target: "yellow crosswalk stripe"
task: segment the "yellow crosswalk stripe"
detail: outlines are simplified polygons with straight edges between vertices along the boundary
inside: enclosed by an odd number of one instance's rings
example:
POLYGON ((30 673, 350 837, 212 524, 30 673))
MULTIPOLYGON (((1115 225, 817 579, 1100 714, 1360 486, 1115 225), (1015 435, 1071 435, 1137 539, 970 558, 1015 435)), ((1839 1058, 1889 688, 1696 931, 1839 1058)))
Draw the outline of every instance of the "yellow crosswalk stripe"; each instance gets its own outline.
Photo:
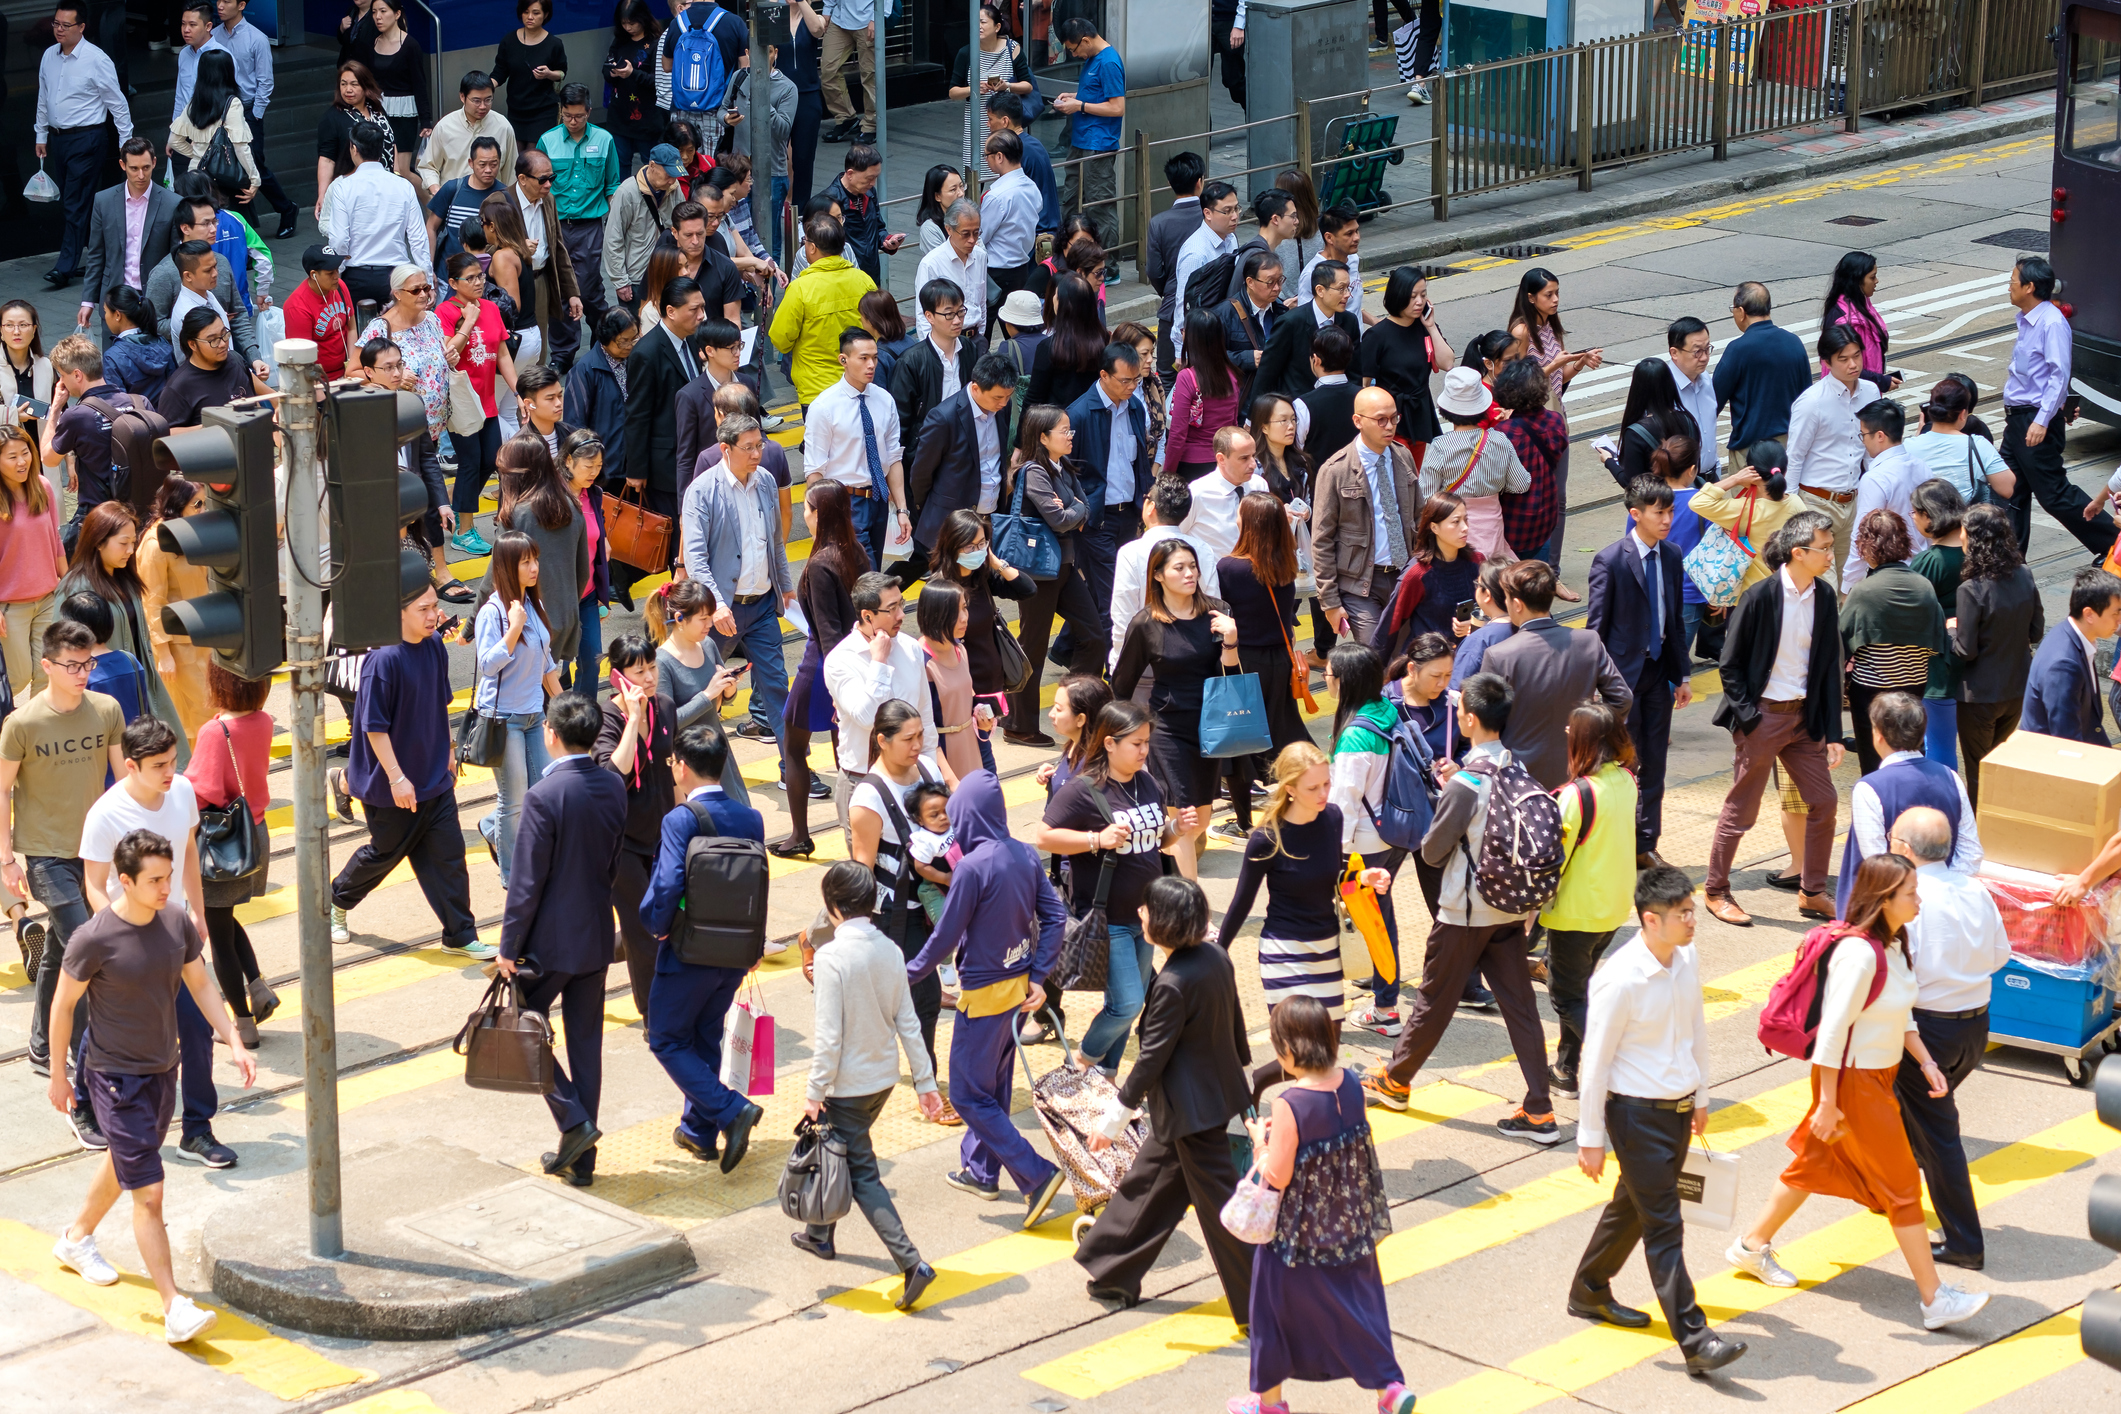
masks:
POLYGON ((2003 1398, 2086 1359, 2081 1340, 2081 1304, 1843 1408, 1843 1414, 1963 1414, 2003 1398))
MULTIPOLYGON (((340 1365, 298 1343, 272 1334, 230 1310, 217 1307, 218 1321, 208 1334, 175 1349, 207 1366, 239 1378, 284 1401, 299 1400, 319 1392, 374 1380, 374 1372, 340 1365)), ((60 1267, 51 1254, 53 1235, 11 1220, 0 1219, 0 1269, 104 1320, 119 1333, 163 1342, 162 1303, 154 1286, 144 1275, 123 1272, 117 1284, 101 1288, 60 1267)))
MULTIPOLYGON (((1506 1369, 1486 1371, 1422 1398, 1424 1414, 1516 1414, 1581 1391, 1672 1348, 1670 1330, 1657 1318, 1648 1330, 1632 1332, 1604 1326, 1585 1331, 1512 1362, 1506 1369)), ((1728 1270, 1697 1283, 1698 1299, 1713 1324, 1757 1312, 1898 1250, 1890 1227, 1877 1215, 1861 1211, 1777 1249, 1777 1259, 1800 1280, 1797 1288, 1773 1288, 1728 1270)), ((2096 1115, 2086 1113, 1984 1156, 1969 1165, 1978 1207, 1987 1208, 2121 1146, 2121 1133, 2101 1125, 2096 1115)))
MULTIPOLYGON (((1505 1243, 1607 1201, 1612 1180, 1595 1185, 1570 1166, 1477 1203, 1391 1234, 1378 1244, 1378 1264, 1386 1284, 1403 1280, 1505 1243)), ((1024 1372, 1025 1377, 1074 1398, 1091 1399, 1146 1377, 1167 1372, 1200 1355, 1234 1344, 1240 1335, 1224 1300, 1220 1296, 1024 1372)), ((1719 1110, 1711 1116, 1709 1131, 1724 1149, 1738 1148, 1787 1131, 1801 1118, 1810 1102, 1808 1078, 1719 1110)))

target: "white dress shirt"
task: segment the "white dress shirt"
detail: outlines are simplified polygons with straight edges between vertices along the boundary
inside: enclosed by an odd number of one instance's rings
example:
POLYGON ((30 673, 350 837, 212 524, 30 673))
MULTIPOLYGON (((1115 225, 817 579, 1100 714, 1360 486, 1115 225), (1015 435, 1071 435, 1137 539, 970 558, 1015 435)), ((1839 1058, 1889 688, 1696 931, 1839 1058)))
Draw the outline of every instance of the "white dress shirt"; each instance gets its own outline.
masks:
POLYGON ((981 200, 983 246, 991 269, 1014 269, 1031 263, 1044 198, 1035 184, 1020 168, 1001 175, 986 191, 981 200))
MULTIPOLYGON (((1307 441, 1311 420, 1310 406, 1301 398, 1292 399, 1297 423, 1295 446, 1300 450, 1307 441)), ((1345 373, 1330 373, 1317 378, 1315 387, 1323 387, 1346 383, 1350 380, 1345 373)))
POLYGON ((1874 399, 1874 387, 1859 378, 1854 392, 1846 388, 1830 373, 1822 376, 1792 403, 1786 448, 1791 484, 1836 493, 1857 489, 1864 455, 1856 411, 1874 399))
POLYGON ((542 194, 535 200, 524 197, 519 184, 517 190, 518 207, 532 251, 532 271, 541 271, 546 268, 552 244, 545 227, 542 194))
POLYGON ((991 514, 996 508, 1000 492, 1001 474, 1001 454, 999 430, 996 417, 969 399, 974 420, 980 467, 980 493, 978 509, 982 514, 991 514))
MULTIPOLYGON (((725 460, 713 470, 722 480, 737 511, 741 526, 739 570, 732 592, 745 597, 766 593, 770 586, 763 513, 757 497, 749 486, 738 482, 725 460)), ((753 471, 753 478, 764 475, 761 468, 753 471)))
POLYGON ((1181 538, 1192 544, 1201 571, 1200 592, 1214 598, 1220 598, 1216 559, 1204 553, 1199 542, 1185 536, 1179 528, 1159 525, 1145 528, 1140 536, 1120 547, 1116 555, 1111 604, 1111 640, 1108 656, 1108 672, 1115 669, 1126 628, 1145 601, 1149 553, 1155 545, 1164 539, 1181 538))
POLYGON ((431 257, 427 228, 413 184, 379 163, 365 160, 351 174, 332 182, 327 193, 323 227, 330 246, 344 256, 346 265, 391 267, 403 263, 430 265, 431 257))
MULTIPOLYGON (((115 67, 105 52, 84 38, 78 41, 70 54, 55 44, 46 49, 40 60, 34 119, 34 142, 45 143, 52 128, 73 128, 100 125, 107 114, 115 123, 121 144, 133 135, 130 107, 118 83, 115 67)), ((88 12, 84 7, 79 13, 85 18, 88 12)))
POLYGON ((923 727, 924 754, 932 756, 939 740, 928 688, 925 651, 920 641, 902 632, 896 635, 886 662, 879 664, 870 657, 870 642, 855 630, 827 653, 823 663, 824 680, 843 727, 839 752, 842 774, 852 780, 870 771, 868 738, 877 711, 884 701, 895 698, 917 707, 923 727))
POLYGON ((1133 467, 1138 447, 1128 407, 1139 395, 1129 395, 1128 404, 1114 404, 1100 381, 1093 385, 1101 402, 1112 414, 1105 484, 1105 502, 1107 506, 1130 504, 1135 500, 1133 467))
POLYGON ((1990 1004, 1992 974, 2006 965, 2011 955, 2010 943, 1996 903, 1979 881, 1955 866, 1937 862, 1920 864, 1915 874, 1921 913, 1906 926, 1919 990, 1915 1006, 1922 1010, 1948 1013, 1973 1010, 1990 1004))
MULTIPOLYGON (((957 285, 963 294, 964 316, 960 329, 975 334, 986 326, 988 254, 984 245, 976 241, 969 258, 960 261, 952 244, 947 239, 919 262, 913 287, 916 293, 933 279, 948 279, 957 285)), ((928 337, 931 322, 925 310, 917 313, 917 331, 921 337, 928 337)))
POLYGON ((196 73, 199 56, 208 50, 221 50, 226 52, 226 47, 210 31, 207 38, 200 46, 180 45, 177 50, 177 79, 172 108, 172 123, 187 108, 196 85, 196 73))
POLYGON ((1813 597, 1820 583, 1816 578, 1802 591, 1797 591, 1786 567, 1777 572, 1783 594, 1783 611, 1777 649, 1767 682, 1761 694, 1763 700, 1781 701, 1800 700, 1805 697, 1814 623, 1813 597))
POLYGON ((1235 251, 1237 244, 1234 233, 1227 236, 1217 236, 1213 229, 1204 224, 1189 236, 1180 249, 1174 262, 1173 287, 1175 292, 1174 313, 1171 341, 1175 351, 1182 351, 1186 309, 1185 290, 1187 282, 1200 267, 1235 251))
MULTIPOLYGON (((1913 515, 1912 493, 1917 486, 1933 476, 1927 465, 1908 452, 1902 444, 1894 444, 1870 461, 1858 486, 1852 523, 1859 528, 1870 511, 1887 508, 1899 514, 1907 530, 1911 545, 1910 558, 1928 548, 1930 543, 1917 529, 1913 515)), ((1869 567, 1854 547, 1852 534, 1851 548, 1840 576, 1840 590, 1846 594, 1869 573, 1869 567)))
POLYGON ((1179 528, 1198 549, 1204 571, 1212 567, 1215 561, 1233 553, 1239 534, 1238 509, 1244 495, 1254 492, 1271 493, 1263 477, 1255 473, 1246 482, 1234 486, 1217 470, 1193 480, 1189 486, 1192 496, 1191 509, 1179 528))
POLYGON ((228 315, 226 310, 212 291, 199 292, 183 285, 180 280, 178 291, 174 297, 166 331, 171 344, 175 347, 185 316, 194 308, 204 306, 212 309, 220 319, 227 323, 228 315))
POLYGON ((1691 380, 1668 355, 1666 360, 1671 369, 1678 390, 1680 403, 1697 423, 1700 441, 1698 466, 1704 477, 1712 478, 1718 467, 1717 434, 1718 405, 1710 369, 1705 368, 1701 377, 1691 380))
POLYGON ((861 423, 860 402, 867 402, 885 473, 902 460, 901 430, 894 400, 873 383, 860 395, 843 378, 834 382, 812 402, 805 418, 804 459, 805 475, 819 474, 858 491, 872 488, 861 423))
MULTIPOLYGON (((1866 777, 1853 787, 1851 799, 1852 824, 1861 858, 1889 852, 1889 822, 1884 819, 1882 805, 1874 787, 1866 777)), ((1953 869, 1970 873, 1980 864, 1984 853, 1976 822, 1976 816, 1963 777, 1955 770, 1953 774, 1958 793, 1960 813, 1955 845, 1949 862, 1953 869)), ((1881 760, 1880 770, 1902 761, 1923 759, 1921 751, 1899 751, 1888 754, 1881 760)))
POLYGON ((1585 1035, 1579 1075, 1580 1102, 1576 1141, 1579 1147, 1605 1147, 1605 1100, 1609 1093, 1665 1101, 1692 1097, 1698 1107, 1707 1105, 1708 1052, 1702 990, 1695 947, 1676 947, 1668 965, 1660 965, 1639 932, 1607 954, 1590 981, 1585 1035))
POLYGON ((958 362, 961 344, 955 344, 947 349, 931 336, 928 340, 937 353, 941 368, 941 384, 938 403, 956 395, 962 389, 962 380, 959 375, 958 362))
MULTIPOLYGON (((1309 300, 1311 293, 1311 273, 1322 260, 1336 258, 1327 256, 1322 247, 1320 251, 1312 255, 1300 269, 1293 291, 1300 298, 1309 300)), ((1362 288, 1359 251, 1341 259, 1348 267, 1352 292, 1349 303, 1351 308, 1359 310, 1362 302, 1361 295, 1362 288)))

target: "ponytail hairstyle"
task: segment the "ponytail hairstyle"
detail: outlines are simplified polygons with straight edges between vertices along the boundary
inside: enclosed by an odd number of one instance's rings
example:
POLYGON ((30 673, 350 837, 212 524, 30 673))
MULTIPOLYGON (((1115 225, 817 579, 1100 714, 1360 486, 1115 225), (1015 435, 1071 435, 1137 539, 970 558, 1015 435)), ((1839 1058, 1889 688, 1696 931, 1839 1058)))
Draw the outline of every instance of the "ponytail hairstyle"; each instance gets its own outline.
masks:
POLYGON ((159 319, 152 304, 144 296, 141 291, 131 286, 121 284, 108 291, 103 300, 104 308, 125 318, 150 339, 159 337, 159 319))
POLYGON ((1783 500, 1787 491, 1787 453, 1783 443, 1772 441, 1759 441, 1747 449, 1748 464, 1760 473, 1769 499, 1776 502, 1783 500))
POLYGON ((688 578, 666 583, 650 595, 642 611, 643 627, 650 641, 659 646, 668 641, 675 626, 701 612, 712 615, 718 608, 714 593, 700 580, 688 578))
POLYGON ((1066 697, 1071 711, 1084 722, 1075 741, 1064 748, 1062 758, 1073 773, 1081 773, 1085 766, 1087 746, 1092 736, 1095 720, 1105 705, 1113 700, 1110 684, 1102 677, 1094 674, 1069 674, 1056 685, 1056 693, 1066 697))
POLYGON ((876 711, 868 738, 869 760, 873 771, 880 756, 882 742, 898 733, 907 722, 919 720, 919 708, 901 699, 893 698, 883 702, 876 711))

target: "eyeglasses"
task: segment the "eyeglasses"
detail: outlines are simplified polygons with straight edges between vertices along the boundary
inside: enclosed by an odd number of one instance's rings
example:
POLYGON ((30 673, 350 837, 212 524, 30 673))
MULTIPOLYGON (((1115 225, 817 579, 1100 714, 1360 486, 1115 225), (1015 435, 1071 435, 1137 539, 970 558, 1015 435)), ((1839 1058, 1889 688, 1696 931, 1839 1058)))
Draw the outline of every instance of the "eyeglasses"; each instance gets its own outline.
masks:
POLYGON ((433 287, 431 283, 400 287, 402 293, 425 296, 432 293, 433 287))
POLYGON ((71 676, 86 676, 92 668, 93 659, 83 660, 47 660, 43 661, 47 668, 65 672, 71 676))
POLYGON ((1396 412, 1382 414, 1367 414, 1353 413, 1350 417, 1355 420, 1372 422, 1381 427, 1393 427, 1398 425, 1401 419, 1396 412))
POLYGON ((51 23, 53 30, 68 29, 79 29, 84 28, 84 23, 79 20, 71 22, 61 22, 54 17, 51 23))
POLYGON ((485 272, 474 269, 457 278, 456 283, 472 285, 483 285, 488 278, 485 272))
POLYGON ((1248 283, 1257 285, 1269 290, 1276 290, 1282 288, 1285 283, 1285 277, 1282 273, 1269 276, 1248 277, 1248 283))
POLYGON ((203 334, 198 341, 208 346, 224 348, 230 344, 230 335, 224 331, 218 334, 203 334))
POLYGON ((948 320, 952 321, 961 320, 964 316, 964 309, 960 307, 940 307, 931 312, 930 316, 931 320, 948 320))
POLYGON ((549 185, 554 179, 554 175, 549 173, 542 175, 531 173, 525 173, 523 179, 543 185, 549 185))
POLYGON ((1123 388, 1131 388, 1139 385, 1142 380, 1142 375, 1138 373, 1133 374, 1113 373, 1105 376, 1114 384, 1123 388))

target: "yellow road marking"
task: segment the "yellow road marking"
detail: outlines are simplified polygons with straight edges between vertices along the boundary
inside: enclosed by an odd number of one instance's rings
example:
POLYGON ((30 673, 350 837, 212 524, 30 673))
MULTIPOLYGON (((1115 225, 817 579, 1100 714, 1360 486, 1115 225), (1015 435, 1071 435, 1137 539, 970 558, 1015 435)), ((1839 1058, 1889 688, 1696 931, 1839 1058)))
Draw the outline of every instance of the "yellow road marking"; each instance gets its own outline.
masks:
MULTIPOLYGON (((219 1319, 209 1334, 175 1349, 201 1363, 242 1379, 284 1401, 296 1401, 318 1392, 373 1380, 375 1373, 340 1365, 298 1343, 276 1336, 216 1303, 219 1319)), ((161 1296, 145 1276, 124 1272, 117 1284, 101 1288, 60 1267, 51 1254, 53 1236, 12 1220, 0 1219, 0 1269, 104 1320, 120 1333, 163 1342, 161 1296)))
POLYGON ((1859 1410, 1869 1414, 1964 1414, 2000 1399, 2086 1359, 2081 1340, 2081 1304, 1994 1343, 1975 1350, 1844 1408, 1843 1414, 1859 1410))

